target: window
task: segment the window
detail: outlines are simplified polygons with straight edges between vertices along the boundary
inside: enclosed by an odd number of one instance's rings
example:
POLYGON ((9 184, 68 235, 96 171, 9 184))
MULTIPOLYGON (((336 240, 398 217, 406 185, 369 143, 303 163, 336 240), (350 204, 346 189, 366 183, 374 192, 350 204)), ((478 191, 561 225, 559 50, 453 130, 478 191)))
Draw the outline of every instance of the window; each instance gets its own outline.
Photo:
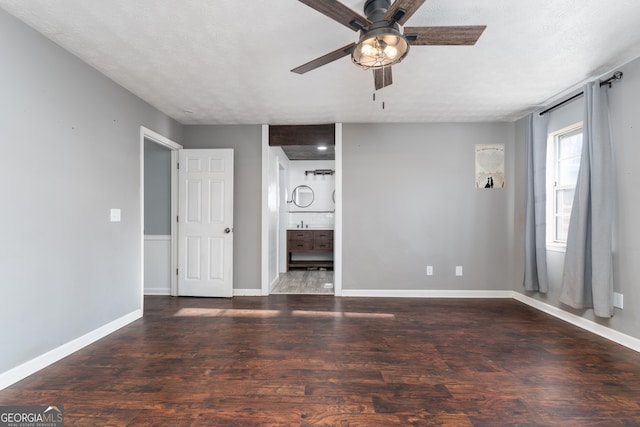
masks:
POLYGON ((582 147, 582 122, 576 124, 553 133, 549 134, 548 147, 547 190, 547 246, 562 248, 566 247, 566 243, 572 206, 580 163, 582 147))

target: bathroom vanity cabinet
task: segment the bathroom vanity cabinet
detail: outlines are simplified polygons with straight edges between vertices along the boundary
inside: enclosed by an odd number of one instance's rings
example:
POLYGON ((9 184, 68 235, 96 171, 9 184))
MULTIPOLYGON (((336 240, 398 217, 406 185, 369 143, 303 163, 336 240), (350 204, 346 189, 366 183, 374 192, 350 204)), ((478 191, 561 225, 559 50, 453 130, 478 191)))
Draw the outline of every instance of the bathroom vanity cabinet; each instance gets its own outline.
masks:
POLYGON ((305 259, 293 260, 294 254, 324 254, 333 252, 333 230, 321 230, 297 229, 295 230, 287 230, 287 270, 294 268, 333 268, 333 260, 320 259, 315 260, 310 257, 305 257, 305 259))

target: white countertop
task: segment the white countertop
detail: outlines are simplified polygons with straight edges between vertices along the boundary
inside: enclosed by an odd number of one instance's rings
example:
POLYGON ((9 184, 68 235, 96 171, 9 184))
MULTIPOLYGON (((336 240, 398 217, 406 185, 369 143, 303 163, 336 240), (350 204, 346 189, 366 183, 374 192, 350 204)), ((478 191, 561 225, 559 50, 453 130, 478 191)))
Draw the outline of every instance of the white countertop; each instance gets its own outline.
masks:
POLYGON ((311 226, 302 228, 294 226, 289 226, 288 225, 287 230, 332 230, 335 228, 332 226, 311 226))

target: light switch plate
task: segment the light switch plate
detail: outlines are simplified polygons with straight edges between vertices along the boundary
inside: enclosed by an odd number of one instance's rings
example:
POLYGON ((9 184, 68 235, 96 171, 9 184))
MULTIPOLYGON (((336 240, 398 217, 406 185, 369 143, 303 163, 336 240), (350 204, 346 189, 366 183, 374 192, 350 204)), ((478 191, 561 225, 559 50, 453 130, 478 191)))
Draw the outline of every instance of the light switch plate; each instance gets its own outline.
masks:
POLYGON ((111 209, 110 212, 110 221, 113 222, 120 222, 121 220, 121 210, 119 209, 111 209))
POLYGON ((426 269, 426 275, 429 276, 433 276, 433 266, 427 266, 426 269))
POLYGON ((463 266, 456 266, 456 268, 455 272, 456 276, 463 276, 463 266))
POLYGON ((623 309, 623 294, 615 292, 614 291, 613 297, 614 295, 613 302, 614 307, 621 309, 623 309))

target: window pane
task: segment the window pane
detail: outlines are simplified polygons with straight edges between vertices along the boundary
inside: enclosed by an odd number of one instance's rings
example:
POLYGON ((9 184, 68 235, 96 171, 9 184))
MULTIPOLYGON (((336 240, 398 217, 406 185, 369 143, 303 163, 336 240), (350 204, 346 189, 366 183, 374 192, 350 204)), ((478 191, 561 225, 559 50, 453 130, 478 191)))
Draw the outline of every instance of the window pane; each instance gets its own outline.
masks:
POLYGON ((556 208, 555 241, 562 242, 566 242, 573 199, 575 191, 572 187, 571 189, 556 190, 556 201, 555 206, 556 208))
POLYGON ((556 219, 556 229, 555 242, 565 242, 566 244, 567 239, 569 224, 569 216, 557 216, 556 219))
POLYGON ((580 157, 581 153, 582 143, 582 134, 581 130, 558 136, 559 150, 559 160, 566 159, 572 157, 580 157))
POLYGON ((574 194, 575 191, 573 187, 569 189, 556 190, 556 215, 570 215, 571 211, 574 194))
POLYGON ((580 157, 573 157, 562 161, 558 162, 558 170, 557 185, 562 186, 575 186, 577 179, 580 163, 580 157))
POLYGON ((556 180, 558 186, 574 186, 576 182, 580 163, 582 144, 582 134, 581 129, 558 136, 557 144, 558 148, 557 155, 557 175, 556 180))

